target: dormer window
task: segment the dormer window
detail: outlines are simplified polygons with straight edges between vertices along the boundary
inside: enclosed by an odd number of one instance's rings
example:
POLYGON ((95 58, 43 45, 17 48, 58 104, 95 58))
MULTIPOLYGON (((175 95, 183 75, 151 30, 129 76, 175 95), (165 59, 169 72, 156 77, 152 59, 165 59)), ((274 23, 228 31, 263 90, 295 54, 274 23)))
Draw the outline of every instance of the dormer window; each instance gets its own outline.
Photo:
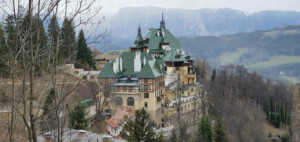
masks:
POLYGON ((131 76, 128 76, 127 79, 127 83, 130 83, 131 81, 131 76))
POLYGON ((178 54, 174 57, 176 58, 180 58, 180 54, 178 54))

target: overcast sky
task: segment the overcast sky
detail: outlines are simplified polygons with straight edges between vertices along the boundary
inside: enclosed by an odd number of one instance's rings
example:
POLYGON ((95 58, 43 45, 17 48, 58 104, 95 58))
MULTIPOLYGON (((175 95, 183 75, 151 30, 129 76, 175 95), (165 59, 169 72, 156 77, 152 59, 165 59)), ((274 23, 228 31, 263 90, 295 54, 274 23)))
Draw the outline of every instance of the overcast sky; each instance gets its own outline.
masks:
POLYGON ((99 4, 103 6, 103 12, 106 14, 113 14, 117 13, 120 8, 127 7, 143 7, 148 6, 168 8, 194 9, 211 8, 230 8, 240 10, 249 13, 266 10, 273 10, 296 11, 300 11, 300 0, 98 0, 99 4))

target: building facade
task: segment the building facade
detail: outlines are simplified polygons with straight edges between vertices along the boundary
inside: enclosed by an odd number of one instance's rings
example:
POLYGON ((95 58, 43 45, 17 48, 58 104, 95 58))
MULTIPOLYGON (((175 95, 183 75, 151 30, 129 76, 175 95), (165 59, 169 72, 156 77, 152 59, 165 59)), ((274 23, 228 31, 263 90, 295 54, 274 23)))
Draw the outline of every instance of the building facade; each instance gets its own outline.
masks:
POLYGON ((134 109, 140 109, 144 107, 151 115, 153 119, 158 119, 155 121, 159 121, 157 116, 160 114, 160 109, 162 98, 164 91, 164 76, 163 72, 164 66, 163 61, 159 59, 155 59, 152 55, 144 52, 137 51, 135 52, 126 52, 122 53, 120 57, 106 65, 98 76, 100 85, 100 93, 104 93, 105 96, 109 96, 110 100, 109 104, 112 114, 121 106, 130 107, 134 109))
MULTIPOLYGON (((122 106, 130 107, 134 109, 140 109, 144 107, 148 112, 154 121, 164 127, 166 118, 163 117, 169 116, 168 112, 174 112, 174 108, 173 105, 166 105, 166 102, 169 103, 179 98, 174 96, 173 90, 177 89, 179 83, 184 88, 182 97, 197 98, 193 97, 199 89, 199 85, 196 81, 196 75, 194 71, 194 65, 193 60, 190 56, 186 55, 179 42, 166 27, 163 17, 160 23, 160 28, 150 28, 147 35, 143 38, 140 26, 138 27, 137 36, 129 49, 129 52, 123 52, 117 59, 107 63, 98 76, 100 87, 100 93, 106 94, 109 98, 108 104, 107 108, 111 109, 113 115, 119 107, 122 106), (171 100, 166 101, 166 98, 171 98, 171 100), (170 93, 165 94, 165 91, 170 93)), ((181 98, 181 99, 186 100, 188 99, 181 98)))

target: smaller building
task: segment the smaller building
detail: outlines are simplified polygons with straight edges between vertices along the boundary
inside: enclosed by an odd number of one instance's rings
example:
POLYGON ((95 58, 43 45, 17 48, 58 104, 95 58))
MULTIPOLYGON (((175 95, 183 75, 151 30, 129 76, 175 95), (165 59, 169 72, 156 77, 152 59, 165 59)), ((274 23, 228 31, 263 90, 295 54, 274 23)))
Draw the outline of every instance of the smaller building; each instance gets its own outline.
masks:
POLYGON ((104 54, 99 54, 101 55, 97 55, 94 60, 95 62, 96 67, 98 71, 101 71, 104 67, 109 61, 114 60, 120 56, 120 55, 104 54))
POLYGON ((74 64, 67 64, 63 66, 62 71, 66 73, 70 74, 81 79, 91 81, 98 82, 97 77, 100 72, 101 71, 84 71, 83 69, 79 68, 75 68, 74 64))
POLYGON ((118 138, 122 138, 119 135, 123 128, 122 125, 120 125, 123 121, 127 121, 125 120, 125 116, 129 119, 134 120, 135 118, 135 111, 129 107, 121 106, 116 112, 110 119, 104 121, 108 124, 107 125, 104 129, 104 131, 108 134, 113 135, 111 136, 118 138))
MULTIPOLYGON (((105 134, 92 133, 94 132, 83 130, 79 130, 66 128, 64 129, 63 130, 63 138, 62 142, 125 142, 125 141, 118 139, 113 138, 109 135, 105 134)), ((37 141, 40 142, 55 142, 57 137, 57 130, 52 130, 54 131, 50 131, 43 134, 39 134, 37 137, 37 141)))

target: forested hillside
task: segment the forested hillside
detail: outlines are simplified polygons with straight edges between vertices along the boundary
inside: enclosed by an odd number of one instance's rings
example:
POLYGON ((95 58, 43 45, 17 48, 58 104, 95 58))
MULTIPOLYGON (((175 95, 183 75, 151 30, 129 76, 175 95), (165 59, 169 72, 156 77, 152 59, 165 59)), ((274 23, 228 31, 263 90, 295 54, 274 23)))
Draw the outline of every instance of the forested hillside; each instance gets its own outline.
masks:
POLYGON ((297 72, 300 62, 300 26, 287 26, 287 27, 266 31, 259 31, 248 33, 244 33, 222 36, 218 37, 214 36, 204 36, 191 38, 185 37, 180 37, 179 39, 183 47, 187 52, 189 54, 197 58, 204 59, 208 61, 214 66, 223 65, 232 63, 237 64, 242 64, 251 70, 255 70, 270 77, 274 77, 282 74, 282 78, 293 77, 297 77, 299 76, 297 72))

